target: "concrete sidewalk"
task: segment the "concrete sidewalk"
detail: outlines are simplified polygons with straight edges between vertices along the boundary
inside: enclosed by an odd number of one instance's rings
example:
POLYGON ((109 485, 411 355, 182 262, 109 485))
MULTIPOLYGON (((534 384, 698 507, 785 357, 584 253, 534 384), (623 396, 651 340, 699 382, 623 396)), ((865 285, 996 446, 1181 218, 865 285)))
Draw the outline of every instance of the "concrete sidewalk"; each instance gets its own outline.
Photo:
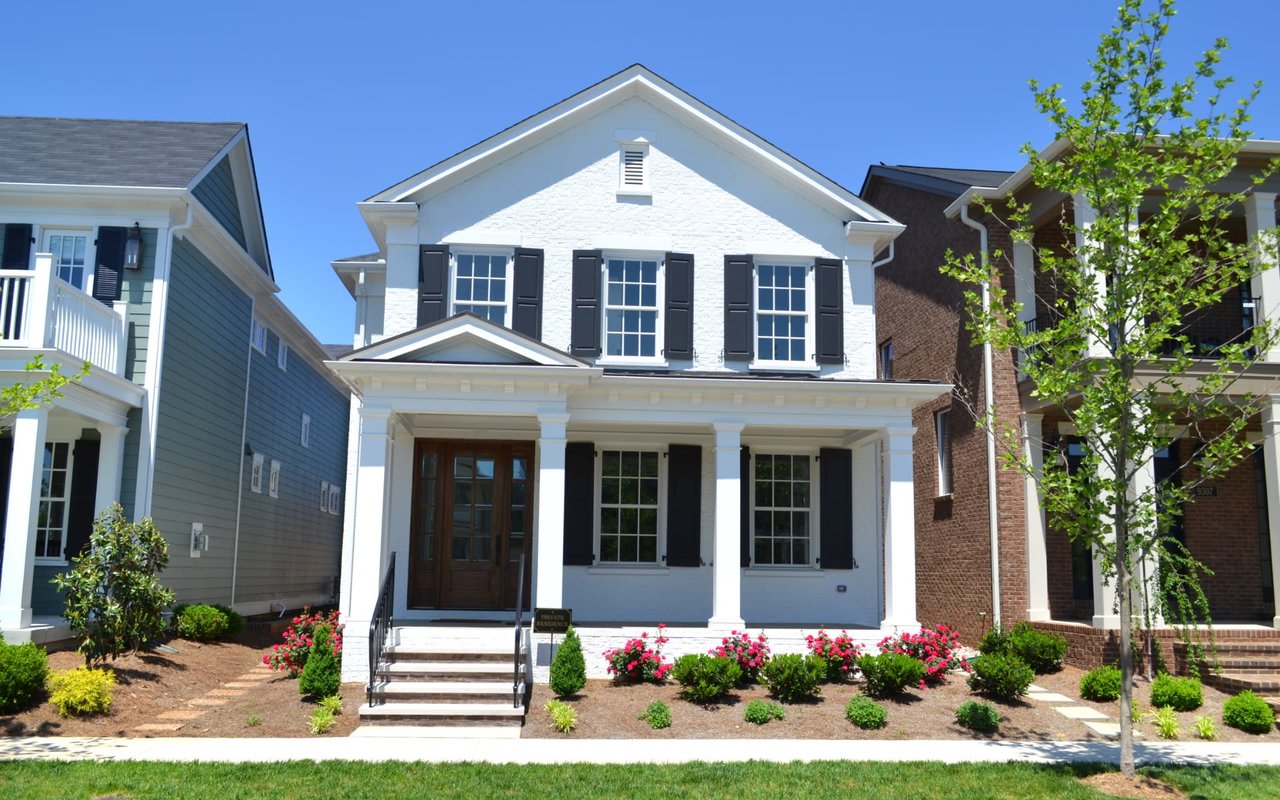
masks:
MULTIPOLYGON (((371 738, 141 738, 25 737, 0 739, 0 760, 135 760, 177 762, 274 762, 300 760, 397 761, 516 763, 656 763, 769 761, 774 762, 829 760, 869 761, 1004 762, 1115 762, 1118 757, 1118 744, 1095 742, 1009 742, 950 740, 865 741, 801 740, 655 740, 436 738, 385 737, 371 738)), ((1280 745, 1270 743, 1144 742, 1134 744, 1139 763, 1240 764, 1280 765, 1280 745)))

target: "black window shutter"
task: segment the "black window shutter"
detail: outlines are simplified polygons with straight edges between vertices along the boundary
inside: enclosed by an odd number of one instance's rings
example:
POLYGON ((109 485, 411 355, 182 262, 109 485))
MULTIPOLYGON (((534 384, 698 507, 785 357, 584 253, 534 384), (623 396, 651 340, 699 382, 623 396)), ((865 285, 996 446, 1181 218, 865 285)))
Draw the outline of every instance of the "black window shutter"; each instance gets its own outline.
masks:
POLYGON ((514 252, 513 265, 513 305, 512 330, 536 339, 541 339, 542 297, 544 263, 544 253, 543 249, 516 248, 514 252))
POLYGON ((726 255, 724 259, 725 265, 724 287, 725 311, 725 328, 724 361, 750 361, 754 355, 753 318, 753 299, 754 269, 752 257, 747 255, 726 255))
POLYGON ((818 258, 815 263, 816 325, 815 337, 816 353, 816 362, 820 364, 842 364, 844 360, 843 341, 843 264, 840 259, 818 258))
POLYGON ((3 250, 0 256, 0 268, 7 269, 28 269, 30 264, 32 226, 28 224, 7 224, 4 228, 3 250))
POLYGON ((819 515, 821 534, 821 568, 841 570, 853 569, 852 537, 852 451, 847 449, 825 448, 819 451, 820 508, 819 515))
POLYGON ((591 565, 594 561, 594 517, 595 513, 594 490, 595 477, 594 454, 594 445, 590 443, 573 442, 567 444, 565 454, 564 565, 591 565))
POLYGON ((123 227, 99 227, 96 242, 96 262, 94 276, 93 297, 107 305, 121 298, 121 277, 124 261, 127 230, 123 227))
POLYGON ((446 316, 448 305, 449 250, 447 246, 435 245, 422 245, 420 249, 420 258, 417 325, 421 326, 441 320, 446 316))
POLYGON ((693 359, 694 260, 692 254, 667 253, 665 257, 666 282, 665 289, 665 356, 670 359, 693 359))
POLYGON ((600 296, 602 255, 600 250, 575 250, 573 254, 572 281, 571 354, 581 356, 596 356, 600 354, 601 329, 600 296))
POLYGON ((698 446, 672 444, 668 450, 668 462, 667 557, 666 564, 671 567, 701 567, 700 549, 701 529, 701 485, 702 449, 698 446))
POLYGON ((67 560, 80 555, 89 542, 94 519, 94 509, 100 448, 100 440, 79 439, 74 446, 74 467, 71 478, 70 495, 67 513, 67 534, 65 554, 67 560))
POLYGON ((750 491, 752 478, 751 469, 750 452, 748 447, 742 446, 740 452, 740 556, 741 566, 745 568, 751 565, 751 496, 750 491))

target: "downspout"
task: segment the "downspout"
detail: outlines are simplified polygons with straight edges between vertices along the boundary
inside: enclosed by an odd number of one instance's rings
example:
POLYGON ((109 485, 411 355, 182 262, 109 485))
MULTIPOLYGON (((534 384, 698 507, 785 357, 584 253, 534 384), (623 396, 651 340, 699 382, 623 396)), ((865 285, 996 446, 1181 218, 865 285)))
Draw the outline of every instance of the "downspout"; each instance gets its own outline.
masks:
MULTIPOLYGON (((994 424, 993 350, 989 341, 983 344, 984 411, 990 424, 986 429, 987 452, 988 507, 992 590, 992 626, 998 628, 1001 624, 1001 595, 998 526, 996 471, 996 446, 994 424)), ((968 202, 960 207, 960 218, 964 224, 978 231, 980 238, 980 256, 987 279, 983 281, 981 297, 983 312, 988 314, 990 307, 990 270, 988 244, 988 231, 985 225, 974 220, 968 215, 968 202)))
POLYGON ((894 240, 889 242, 888 253, 885 258, 874 262, 870 265, 873 269, 888 263, 894 259, 895 255, 895 246, 896 240, 894 240))

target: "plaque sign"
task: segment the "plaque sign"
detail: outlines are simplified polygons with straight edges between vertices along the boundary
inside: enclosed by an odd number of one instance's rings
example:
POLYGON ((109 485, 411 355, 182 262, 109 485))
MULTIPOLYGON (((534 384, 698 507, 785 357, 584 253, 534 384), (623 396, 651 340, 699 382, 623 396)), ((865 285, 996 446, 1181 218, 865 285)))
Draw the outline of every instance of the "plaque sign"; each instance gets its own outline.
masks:
POLYGON ((534 612, 533 629, 534 633, 543 633, 562 634, 566 632, 571 625, 572 617, 572 609, 550 608, 536 608, 534 612))

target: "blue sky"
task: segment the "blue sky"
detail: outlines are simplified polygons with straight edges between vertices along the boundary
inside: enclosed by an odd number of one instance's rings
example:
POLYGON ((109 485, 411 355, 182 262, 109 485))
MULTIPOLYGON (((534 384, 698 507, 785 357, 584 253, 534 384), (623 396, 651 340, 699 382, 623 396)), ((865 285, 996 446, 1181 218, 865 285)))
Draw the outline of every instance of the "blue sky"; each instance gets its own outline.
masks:
MULTIPOLYGON (((353 305, 328 265, 331 260, 374 248, 354 203, 635 62, 640 62, 854 191, 873 162, 1012 169, 1020 165, 1020 144, 1046 145, 1052 132, 1032 107, 1028 78, 1078 87, 1100 35, 1111 23, 1118 0, 844 3, 812 2, 489 2, 284 2, 224 0, 215 3, 23 2, 5 28, 24 31, 0 48, 0 74, 8 78, 0 105, 2 114, 248 122, 277 280, 290 307, 324 342, 350 342, 353 305)), ((1176 75, 1217 35, 1231 39, 1222 70, 1244 82, 1269 81, 1253 111, 1255 135, 1280 139, 1280 83, 1274 46, 1280 26, 1280 4, 1272 0, 1183 0, 1168 47, 1176 75)))

